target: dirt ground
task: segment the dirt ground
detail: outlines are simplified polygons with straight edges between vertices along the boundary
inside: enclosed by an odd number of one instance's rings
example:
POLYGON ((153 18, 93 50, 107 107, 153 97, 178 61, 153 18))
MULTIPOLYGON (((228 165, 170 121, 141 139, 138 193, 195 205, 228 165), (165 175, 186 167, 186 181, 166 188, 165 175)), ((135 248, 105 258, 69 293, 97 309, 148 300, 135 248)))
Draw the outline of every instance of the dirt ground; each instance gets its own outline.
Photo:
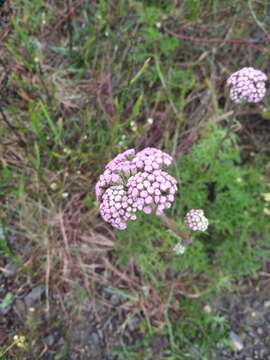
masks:
MULTIPOLYGON (((142 338, 139 327, 140 319, 138 315, 128 319, 121 305, 126 301, 122 296, 114 293, 108 288, 104 287, 99 291, 100 296, 94 300, 85 299, 79 311, 65 327, 50 327, 44 332, 45 336, 41 341, 44 345, 44 352, 39 359, 55 359, 55 354, 67 344, 66 352, 63 359, 72 360, 83 360, 87 359, 104 360, 119 360, 123 358, 114 354, 114 349, 126 345, 136 345, 142 338)), ((235 290, 228 294, 215 298, 209 305, 212 312, 217 315, 225 317, 229 324, 229 346, 225 348, 220 348, 211 360, 270 360, 270 283, 269 270, 270 264, 266 264, 263 270, 254 278, 245 278, 235 285, 235 290)), ((43 301, 44 297, 44 289, 27 287, 5 308, 0 310, 1 315, 0 322, 0 343, 4 343, 11 333, 16 334, 24 327, 26 320, 29 324, 29 310, 44 307, 43 301)), ((1 267, 7 270, 0 275, 0 293, 2 298, 21 277, 14 265, 1 263, 1 267)), ((158 359, 164 359, 164 350, 168 345, 168 339, 158 335, 151 342, 153 358, 144 357, 143 360, 158 359)), ((54 315, 57 320, 57 311, 53 310, 54 315)))

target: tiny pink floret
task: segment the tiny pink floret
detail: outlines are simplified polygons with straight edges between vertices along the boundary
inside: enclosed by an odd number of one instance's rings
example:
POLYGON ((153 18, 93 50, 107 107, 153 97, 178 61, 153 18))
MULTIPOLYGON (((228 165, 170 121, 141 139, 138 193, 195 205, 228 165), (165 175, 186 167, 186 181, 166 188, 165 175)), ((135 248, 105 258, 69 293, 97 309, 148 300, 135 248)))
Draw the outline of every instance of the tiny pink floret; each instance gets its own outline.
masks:
POLYGON ((151 207, 148 206, 143 208, 143 212, 146 214, 150 214, 152 211, 151 207))

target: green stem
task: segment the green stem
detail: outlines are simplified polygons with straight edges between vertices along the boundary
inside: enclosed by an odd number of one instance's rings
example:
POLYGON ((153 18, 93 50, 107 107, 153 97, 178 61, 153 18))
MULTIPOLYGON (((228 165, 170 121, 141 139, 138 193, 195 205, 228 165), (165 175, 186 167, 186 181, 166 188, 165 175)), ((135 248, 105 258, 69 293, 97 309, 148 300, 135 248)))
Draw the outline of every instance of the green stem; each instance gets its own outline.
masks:
POLYGON ((234 118, 232 117, 229 121, 226 133, 218 145, 218 147, 217 147, 213 157, 209 163, 207 164, 206 165, 202 171, 203 172, 204 172, 208 171, 211 166, 217 159, 220 151, 223 145, 227 139, 228 139, 232 132, 233 126, 233 122, 234 118))
POLYGON ((16 346, 17 340, 16 340, 14 341, 5 349, 4 350, 4 351, 0 353, 0 355, 1 357, 5 355, 12 347, 14 347, 15 344, 16 346))
POLYGON ((191 236, 188 234, 179 229, 175 222, 168 218, 164 213, 159 217, 162 223, 170 230, 179 238, 182 240, 181 243, 181 244, 185 246, 189 245, 192 241, 192 236, 191 236))

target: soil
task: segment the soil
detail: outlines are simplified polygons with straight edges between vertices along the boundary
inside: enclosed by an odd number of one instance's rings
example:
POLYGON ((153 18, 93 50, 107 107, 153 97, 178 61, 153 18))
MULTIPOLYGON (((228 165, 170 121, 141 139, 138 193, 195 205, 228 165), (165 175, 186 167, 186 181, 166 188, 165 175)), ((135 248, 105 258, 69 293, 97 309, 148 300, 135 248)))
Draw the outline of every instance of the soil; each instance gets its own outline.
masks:
MULTIPOLYGON (((123 345, 135 345, 142 337, 139 330, 140 319, 138 315, 128 318, 120 305, 125 301, 119 294, 111 293, 109 288, 103 288, 98 298, 94 300, 85 299, 79 313, 69 323, 68 330, 64 329, 48 332, 48 328, 38 336, 44 336, 43 342, 46 346, 46 350, 40 359, 52 360, 65 340, 68 344, 68 351, 63 359, 70 360, 117 360, 121 358, 114 354, 114 349, 123 345)), ((230 347, 220 348, 211 360, 270 360, 270 278, 269 271, 265 271, 258 274, 256 280, 249 278, 244 279, 236 285, 234 292, 216 298, 210 305, 212 312, 227 319, 230 327, 229 331, 230 347)), ((33 287, 24 292, 17 294, 8 306, 1 309, 0 326, 0 346, 9 343, 14 335, 23 331, 26 309, 41 303, 44 290, 40 287, 33 287)), ((12 265, 1 260, 1 267, 6 270, 0 274, 0 303, 6 297, 7 292, 11 292, 14 285, 18 286, 19 275, 17 269, 12 265)), ((163 351, 168 344, 167 339, 159 337, 152 340, 151 349, 155 360, 164 358, 163 351)), ((34 359, 28 356, 21 359, 34 359)))
MULTIPOLYGON (((211 360, 270 360, 270 278, 269 273, 261 273, 255 281, 247 278, 238 283, 234 292, 217 298, 210 305, 213 312, 218 315, 226 318, 229 324, 229 347, 219 349, 213 356, 211 360)), ((95 304, 95 310, 92 302, 88 300, 81 315, 71 333, 71 350, 68 359, 73 360, 95 359, 98 360, 117 360, 120 358, 112 355, 112 349, 116 346, 127 344, 133 345, 142 338, 139 334, 139 318, 132 318, 129 323, 124 323, 124 318, 119 310, 119 306, 108 307, 100 304, 95 304)), ((153 359, 164 359, 163 351, 169 343, 166 338, 158 337, 151 342, 153 359)))
POLYGON ((83 305, 81 313, 74 322, 72 327, 68 334, 70 345, 70 350, 67 359, 72 360, 92 359, 99 360, 116 360, 120 358, 112 353, 114 348, 123 345, 131 344, 136 342, 139 323, 141 321, 136 316, 128 321, 127 322, 123 313, 122 313, 120 305, 121 299, 117 296, 112 295, 111 299, 108 301, 104 299, 99 301, 86 300, 83 305))
POLYGON ((230 327, 231 350, 225 349, 220 349, 216 354, 212 360, 270 360, 270 277, 269 272, 261 272, 257 280, 245 279, 245 283, 240 283, 237 287, 237 291, 222 298, 216 299, 212 306, 218 314, 223 316, 229 321, 230 327))

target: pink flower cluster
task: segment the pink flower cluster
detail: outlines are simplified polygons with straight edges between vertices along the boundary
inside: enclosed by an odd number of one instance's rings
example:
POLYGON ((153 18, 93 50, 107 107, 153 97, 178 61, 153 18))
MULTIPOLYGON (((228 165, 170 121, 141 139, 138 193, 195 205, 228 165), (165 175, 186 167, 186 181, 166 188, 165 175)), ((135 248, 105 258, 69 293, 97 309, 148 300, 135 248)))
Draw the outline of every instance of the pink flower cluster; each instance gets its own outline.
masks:
POLYGON ((112 226, 121 229, 126 229, 126 220, 135 220, 136 218, 135 212, 137 211, 137 207, 133 200, 127 196, 127 194, 123 185, 119 185, 117 186, 112 186, 107 189, 103 195, 101 204, 100 205, 100 212, 102 216, 105 221, 111 223, 112 226))
POLYGON ((185 224, 189 229, 190 229, 194 231, 206 231, 208 227, 208 220, 204 215, 204 211, 201 209, 192 209, 186 213, 184 220, 185 224))
POLYGON ((138 210, 142 210, 144 213, 149 214, 152 212, 154 206, 157 215, 161 215, 164 210, 171 207, 171 205, 174 201, 174 195, 177 189, 176 180, 166 172, 161 170, 155 170, 152 172, 140 172, 133 176, 129 178, 127 185, 128 185, 128 193, 132 198, 136 200, 138 210))
POLYGON ((238 103, 245 102, 252 103, 256 103, 261 101, 264 97, 266 92, 266 88, 265 83, 267 80, 267 76, 261 71, 255 69, 251 67, 245 67, 240 70, 232 74, 228 79, 227 84, 230 88, 230 97, 233 102, 238 103))
POLYGON ((174 196, 177 190, 177 181, 161 168, 169 166, 172 162, 172 157, 158 149, 152 148, 146 148, 136 154, 135 149, 130 149, 120 154, 107 164, 103 173, 100 177, 96 185, 96 197, 100 204, 100 211, 103 219, 117 229, 125 229, 127 226, 126 222, 129 220, 135 220, 137 210, 149 214, 154 211, 157 216, 161 215, 165 209, 169 209, 174 201, 174 196))

